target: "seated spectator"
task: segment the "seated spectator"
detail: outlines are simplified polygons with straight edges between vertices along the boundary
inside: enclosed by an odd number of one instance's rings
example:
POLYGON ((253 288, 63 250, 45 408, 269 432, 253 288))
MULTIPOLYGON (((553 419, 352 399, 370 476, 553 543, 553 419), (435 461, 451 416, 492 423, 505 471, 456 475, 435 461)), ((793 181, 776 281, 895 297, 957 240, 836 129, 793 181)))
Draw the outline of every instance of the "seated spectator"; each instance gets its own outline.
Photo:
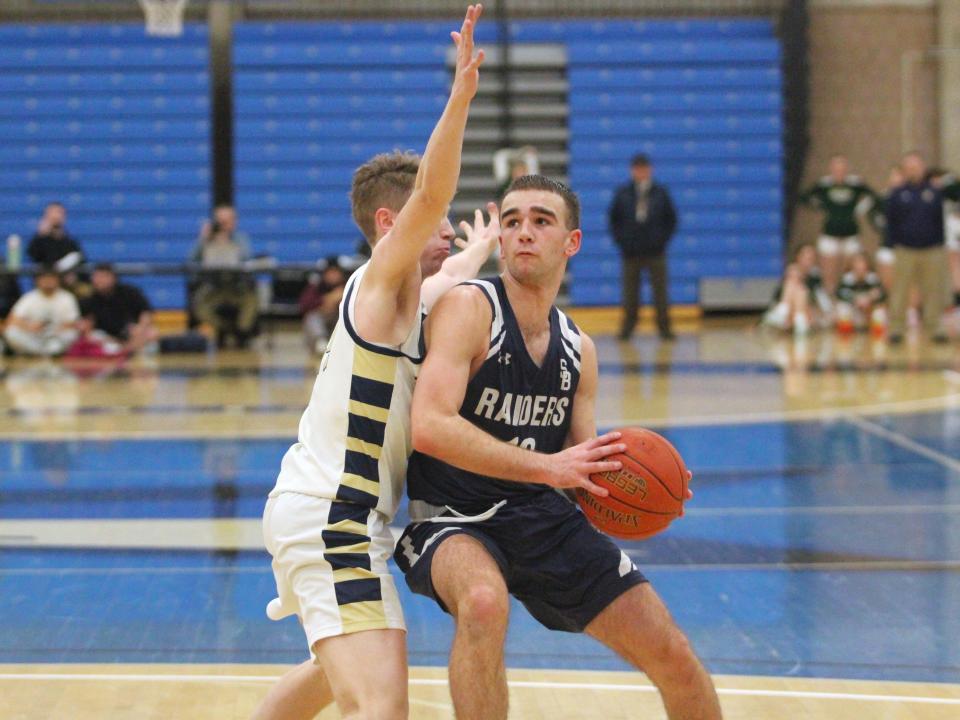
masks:
POLYGON ((95 266, 92 277, 92 294, 81 304, 83 315, 90 325, 88 335, 120 345, 127 353, 137 352, 149 343, 157 340, 159 334, 153 323, 152 308, 143 293, 135 286, 119 282, 112 266, 106 263, 95 266))
POLYGON ((851 269, 843 275, 837 291, 837 303, 836 308, 837 330, 843 334, 869 327, 874 334, 882 334, 886 325, 886 293, 878 276, 870 270, 866 255, 858 254, 851 259, 851 269))
POLYGON ((51 268, 43 268, 37 273, 35 281, 36 287, 22 296, 12 308, 4 334, 6 340, 13 351, 28 355, 53 356, 62 355, 78 336, 80 315, 78 304, 74 296, 61 288, 59 275, 51 268))
POLYGON ((47 205, 36 231, 27 248, 27 255, 36 264, 54 268, 62 273, 79 265, 83 259, 83 252, 79 243, 66 229, 66 207, 57 201, 47 205))
POLYGON ((783 280, 775 291, 772 304, 765 314, 762 321, 764 325, 786 331, 793 330, 796 335, 803 335, 809 332, 811 328, 822 324, 829 318, 832 309, 830 300, 823 288, 822 277, 817 261, 816 251, 810 244, 799 248, 794 262, 787 266, 783 280))
POLYGON ((299 299, 300 310, 303 316, 303 324, 305 339, 309 348, 317 354, 321 354, 325 351, 328 340, 338 320, 338 310, 348 275, 335 256, 326 260, 326 265, 321 272, 312 274, 299 299))
POLYGON ((257 322, 258 300, 253 278, 241 269, 242 264, 250 258, 250 243, 246 234, 237 230, 236 212, 232 206, 222 205, 215 209, 213 223, 205 223, 190 257, 191 261, 199 263, 203 269, 197 289, 192 300, 197 319, 209 325, 215 330, 218 347, 223 348, 229 335, 233 333, 238 348, 245 348, 257 322))
POLYGON ((2 326, 2 321, 9 315, 10 311, 22 294, 18 276, 12 273, 0 273, 0 326, 2 326))

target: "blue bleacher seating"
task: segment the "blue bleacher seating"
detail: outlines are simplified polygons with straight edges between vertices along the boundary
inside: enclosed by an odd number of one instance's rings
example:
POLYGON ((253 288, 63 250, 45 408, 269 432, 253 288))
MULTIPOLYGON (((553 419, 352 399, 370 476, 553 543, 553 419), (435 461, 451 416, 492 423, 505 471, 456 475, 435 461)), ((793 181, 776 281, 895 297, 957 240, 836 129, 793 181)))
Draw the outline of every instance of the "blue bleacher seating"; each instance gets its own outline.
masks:
MULTIPOLYGON (((562 43, 568 50, 570 179, 583 201, 584 248, 571 265, 571 299, 580 304, 619 304, 619 260, 605 224, 612 189, 628 178, 627 158, 641 150, 653 156, 657 177, 670 186, 682 220, 670 252, 673 302, 696 302, 700 277, 778 274, 782 225, 782 125, 780 51, 770 20, 749 18, 668 19, 664 20, 595 19, 509 22, 506 27, 513 41, 562 43)), ((210 206, 209 87, 206 26, 188 23, 183 38, 165 41, 145 36, 141 23, 0 25, 0 227, 29 236, 42 205, 55 198, 68 204, 69 224, 94 259, 176 261, 185 257, 210 206)), ((350 216, 347 196, 354 167, 373 154, 398 148, 421 151, 445 103, 450 74, 441 67, 448 50, 449 21, 333 22, 240 22, 234 29, 235 153, 235 202, 256 249, 287 261, 306 261, 355 248, 360 235, 350 216)), ((158 307, 181 307, 185 298, 181 278, 146 278, 146 292, 158 307)), ((481 26, 481 42, 494 42, 501 29, 493 23, 481 26)))
MULTIPOLYGON (((15 232, 30 238, 43 207, 53 199, 66 203, 69 226, 93 261, 183 261, 210 206, 209 83, 206 25, 187 23, 182 38, 158 39, 145 36, 142 23, 53 25, 0 25, 0 232, 15 232)), ((145 278, 148 294, 157 307, 183 307, 183 278, 145 278)))

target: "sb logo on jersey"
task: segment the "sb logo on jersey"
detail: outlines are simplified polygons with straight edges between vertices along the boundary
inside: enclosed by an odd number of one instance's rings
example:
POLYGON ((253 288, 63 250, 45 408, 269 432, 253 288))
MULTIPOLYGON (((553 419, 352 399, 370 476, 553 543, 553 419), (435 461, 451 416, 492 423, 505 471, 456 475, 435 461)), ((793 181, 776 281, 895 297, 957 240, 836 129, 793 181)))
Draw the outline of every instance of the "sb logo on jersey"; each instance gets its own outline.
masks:
POLYGON ((569 391, 571 387, 572 375, 569 371, 565 359, 560 359, 560 385, 562 391, 569 391))

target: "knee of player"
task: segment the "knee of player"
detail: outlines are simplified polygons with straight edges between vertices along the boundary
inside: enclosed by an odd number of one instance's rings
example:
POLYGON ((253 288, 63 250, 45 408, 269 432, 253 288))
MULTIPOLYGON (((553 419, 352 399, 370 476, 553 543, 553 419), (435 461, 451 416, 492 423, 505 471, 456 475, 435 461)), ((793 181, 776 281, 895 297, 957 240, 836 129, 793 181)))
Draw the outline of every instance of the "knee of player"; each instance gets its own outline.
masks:
POLYGON ((456 616, 459 624, 466 624, 479 629, 493 629, 506 626, 509 612, 509 601, 505 588, 486 583, 477 583, 465 591, 456 603, 456 616))
POLYGON ((684 682, 699 672, 699 662, 687 638, 675 625, 668 631, 663 633, 656 641, 650 652, 648 662, 654 664, 661 674, 666 673, 674 677, 677 682, 684 682))

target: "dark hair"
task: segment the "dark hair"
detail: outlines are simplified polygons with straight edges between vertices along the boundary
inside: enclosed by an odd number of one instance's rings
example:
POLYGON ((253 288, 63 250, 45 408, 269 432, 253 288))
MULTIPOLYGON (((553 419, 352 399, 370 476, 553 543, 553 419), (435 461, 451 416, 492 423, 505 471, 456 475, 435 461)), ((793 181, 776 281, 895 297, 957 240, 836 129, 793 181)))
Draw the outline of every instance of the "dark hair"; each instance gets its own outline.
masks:
POLYGON ((651 161, 648 155, 644 153, 638 153, 633 155, 631 159, 631 167, 648 167, 651 165, 651 161))
POLYGON ((51 265, 41 265, 35 269, 34 273, 34 277, 37 278, 44 276, 52 275, 60 278, 60 273, 51 265))
POLYGON ((567 228, 572 230, 580 228, 580 202, 578 196, 566 185, 542 175, 524 175, 513 180, 503 193, 503 198, 511 192, 529 190, 541 190, 553 193, 561 197, 564 201, 567 212, 567 228))
POLYGON ((102 271, 109 272, 115 275, 116 273, 114 267, 111 263, 107 262, 100 262, 95 264, 93 268, 94 272, 102 271))

